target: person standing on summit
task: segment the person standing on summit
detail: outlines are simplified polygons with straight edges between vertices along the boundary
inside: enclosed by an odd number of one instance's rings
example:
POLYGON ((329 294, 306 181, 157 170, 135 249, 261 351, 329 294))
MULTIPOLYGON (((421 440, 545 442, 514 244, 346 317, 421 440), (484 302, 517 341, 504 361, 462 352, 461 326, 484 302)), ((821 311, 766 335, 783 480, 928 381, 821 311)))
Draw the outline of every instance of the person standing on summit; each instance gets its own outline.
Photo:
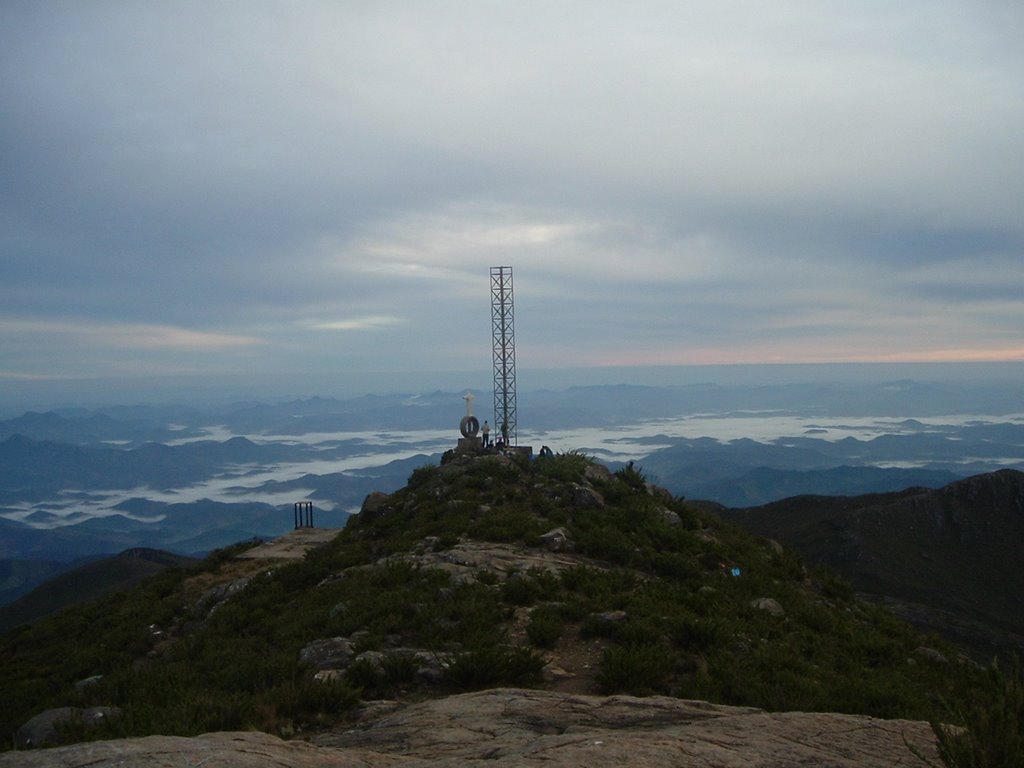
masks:
POLYGON ((490 427, 488 421, 485 420, 481 430, 482 434, 482 446, 485 448, 489 447, 489 441, 490 427))

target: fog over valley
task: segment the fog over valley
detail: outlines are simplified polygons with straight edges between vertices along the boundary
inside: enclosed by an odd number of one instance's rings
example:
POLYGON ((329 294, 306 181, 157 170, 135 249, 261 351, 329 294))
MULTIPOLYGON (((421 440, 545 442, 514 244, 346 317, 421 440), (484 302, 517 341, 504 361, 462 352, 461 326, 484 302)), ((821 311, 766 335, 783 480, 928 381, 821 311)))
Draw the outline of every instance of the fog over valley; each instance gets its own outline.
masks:
MULTIPOLYGON (((272 524, 252 534, 266 535, 287 530, 294 501, 312 500, 324 524, 342 525, 370 490, 394 491, 419 466, 438 463, 442 453, 456 445, 465 391, 431 391, 344 399, 308 398, 202 407, 175 403, 31 412, 0 422, 0 519, 37 530, 77 529, 88 521, 100 537, 104 528, 157 532, 186 508, 218 503, 221 517, 244 505, 259 504, 272 524)), ((561 389, 525 390, 520 397, 518 444, 562 452, 579 451, 615 467, 633 460, 650 478, 677 494, 738 507, 775 500, 793 491, 847 493, 892 490, 916 484, 937 487, 956 478, 1006 467, 1024 469, 1024 409, 1017 381, 1006 375, 979 380, 812 381, 804 383, 579 386, 561 389)), ((491 392, 476 390, 475 410, 482 420, 490 417, 491 392)))

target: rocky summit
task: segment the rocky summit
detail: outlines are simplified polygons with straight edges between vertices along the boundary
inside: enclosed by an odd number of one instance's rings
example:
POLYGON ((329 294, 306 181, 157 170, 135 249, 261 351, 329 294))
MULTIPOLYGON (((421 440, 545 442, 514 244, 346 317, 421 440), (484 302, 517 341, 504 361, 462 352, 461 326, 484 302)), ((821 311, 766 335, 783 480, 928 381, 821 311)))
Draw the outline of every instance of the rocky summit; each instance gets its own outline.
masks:
POLYGON ((935 740, 928 722, 949 716, 948 701, 969 706, 991 694, 991 676, 936 637, 924 637, 882 608, 859 600, 849 585, 828 572, 809 567, 783 545, 756 537, 647 481, 633 465, 613 473, 587 456, 570 453, 550 456, 455 455, 413 471, 406 486, 391 494, 370 493, 360 513, 340 532, 298 532, 269 545, 244 544, 214 553, 201 563, 170 568, 130 589, 0 636, 0 732, 20 735, 0 765, 454 765, 477 759, 519 764, 754 766, 920 765, 915 753, 935 758, 935 740))
POLYGON ((522 689, 493 689, 400 706, 393 702, 379 702, 350 728, 322 734, 311 742, 286 741, 260 732, 213 733, 191 738, 160 736, 92 743, 0 756, 0 765, 24 768, 64 768, 68 766, 160 768, 183 765, 242 768, 274 765, 283 768, 326 768, 330 766, 419 768, 463 765, 478 760, 494 766, 541 766, 548 768, 587 766, 634 766, 640 768, 732 768, 751 767, 888 768, 926 764, 922 760, 938 761, 931 731, 926 723, 821 713, 769 713, 756 708, 732 707, 666 697, 586 696, 522 689))

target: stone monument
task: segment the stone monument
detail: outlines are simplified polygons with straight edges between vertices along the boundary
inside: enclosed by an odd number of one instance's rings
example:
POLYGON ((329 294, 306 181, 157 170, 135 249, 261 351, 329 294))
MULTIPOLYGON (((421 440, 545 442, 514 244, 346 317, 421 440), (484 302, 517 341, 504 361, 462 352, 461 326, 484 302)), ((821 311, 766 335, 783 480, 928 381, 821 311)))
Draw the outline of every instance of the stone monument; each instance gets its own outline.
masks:
POLYGON ((475 398, 471 392, 467 392, 464 396, 466 403, 466 414, 460 421, 460 432, 462 436, 458 442, 457 451, 462 452, 478 452, 483 449, 482 439, 479 435, 480 427, 479 420, 472 414, 472 403, 475 398))

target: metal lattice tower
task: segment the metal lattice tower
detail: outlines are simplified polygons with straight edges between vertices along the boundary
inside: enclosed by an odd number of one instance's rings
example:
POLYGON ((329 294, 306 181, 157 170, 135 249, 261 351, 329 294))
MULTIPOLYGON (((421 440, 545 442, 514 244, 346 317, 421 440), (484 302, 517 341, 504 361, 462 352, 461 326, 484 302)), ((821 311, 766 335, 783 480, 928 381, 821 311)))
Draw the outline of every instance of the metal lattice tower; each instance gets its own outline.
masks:
POLYGON ((513 295, 512 267, 508 266, 491 267, 492 335, 494 398, 494 425, 496 432, 504 438, 507 445, 517 445, 517 420, 513 295))

